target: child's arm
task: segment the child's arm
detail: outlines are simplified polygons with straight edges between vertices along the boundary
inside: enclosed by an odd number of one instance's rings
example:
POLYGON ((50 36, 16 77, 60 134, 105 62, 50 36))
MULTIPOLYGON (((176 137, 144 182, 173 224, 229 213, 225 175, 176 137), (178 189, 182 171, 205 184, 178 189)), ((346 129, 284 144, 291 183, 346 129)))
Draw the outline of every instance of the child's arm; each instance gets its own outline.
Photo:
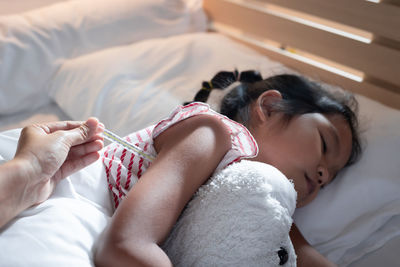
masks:
POLYGON ((293 224, 290 231, 290 236, 297 255, 297 266, 300 267, 304 266, 323 267, 333 267, 337 266, 337 265, 329 261, 309 244, 298 229, 295 224, 293 224))
POLYGON ((158 152, 158 156, 151 166, 129 193, 126 199, 121 203, 114 216, 110 227, 106 230, 103 242, 97 251, 95 261, 97 266, 172 266, 171 262, 159 246, 165 240, 184 207, 199 187, 208 179, 231 146, 229 133, 221 121, 211 116, 203 115, 189 118, 173 126, 162 133, 155 141, 155 147, 158 152))

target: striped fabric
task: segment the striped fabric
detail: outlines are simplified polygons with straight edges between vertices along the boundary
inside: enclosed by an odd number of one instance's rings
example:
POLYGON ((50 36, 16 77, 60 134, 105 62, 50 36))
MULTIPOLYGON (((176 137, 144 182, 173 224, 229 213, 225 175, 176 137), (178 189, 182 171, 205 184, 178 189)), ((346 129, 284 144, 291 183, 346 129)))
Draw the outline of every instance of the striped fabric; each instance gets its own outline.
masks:
MULTIPOLYGON (((229 119, 210 109, 208 105, 203 103, 194 103, 184 106, 179 106, 171 113, 169 117, 161 121, 156 125, 151 126, 137 132, 135 132, 125 137, 126 140, 138 146, 151 155, 155 157, 156 153, 153 144, 153 140, 160 134, 171 126, 183 120, 197 115, 206 114, 218 117, 226 126, 230 131, 232 147, 227 153, 217 167, 215 171, 219 171, 234 162, 238 161, 243 158, 248 158, 256 156, 258 152, 258 148, 254 139, 248 130, 242 125, 229 119)), ((132 187, 141 177, 151 164, 147 159, 128 151, 118 144, 114 143, 108 146, 103 150, 102 159, 105 169, 109 189, 111 193, 114 206, 116 209, 132 187)))

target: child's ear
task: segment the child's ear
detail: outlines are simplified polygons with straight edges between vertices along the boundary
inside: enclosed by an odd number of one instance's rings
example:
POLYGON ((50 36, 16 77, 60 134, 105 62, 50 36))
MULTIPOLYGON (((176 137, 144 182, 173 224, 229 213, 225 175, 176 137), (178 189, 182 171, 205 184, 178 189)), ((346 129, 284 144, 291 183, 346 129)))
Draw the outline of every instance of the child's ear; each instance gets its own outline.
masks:
POLYGON ((257 100, 256 112, 260 120, 264 122, 264 121, 268 120, 268 117, 270 117, 272 112, 272 108, 273 104, 278 102, 281 101, 282 97, 281 93, 279 91, 275 90, 267 90, 260 95, 257 100))

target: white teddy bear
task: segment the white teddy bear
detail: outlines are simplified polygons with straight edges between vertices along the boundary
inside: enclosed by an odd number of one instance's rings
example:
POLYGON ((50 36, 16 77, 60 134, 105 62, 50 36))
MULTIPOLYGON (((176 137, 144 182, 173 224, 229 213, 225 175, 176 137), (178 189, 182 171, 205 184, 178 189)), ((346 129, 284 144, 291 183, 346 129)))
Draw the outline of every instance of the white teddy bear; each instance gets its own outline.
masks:
POLYGON ((220 172, 213 175, 207 183, 201 187, 187 206, 163 246, 175 266, 296 266, 296 256, 288 234, 292 223, 292 215, 295 208, 297 195, 291 182, 278 170, 271 165, 252 161, 242 161, 231 165, 220 172))

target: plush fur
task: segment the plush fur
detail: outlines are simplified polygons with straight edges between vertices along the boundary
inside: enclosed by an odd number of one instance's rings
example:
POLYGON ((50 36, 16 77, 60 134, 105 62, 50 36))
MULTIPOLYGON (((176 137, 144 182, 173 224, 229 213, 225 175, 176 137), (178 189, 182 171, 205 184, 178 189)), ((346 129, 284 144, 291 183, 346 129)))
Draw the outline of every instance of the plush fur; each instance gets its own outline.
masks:
POLYGON ((272 166, 263 163, 251 161, 243 161, 231 165, 220 172, 213 175, 208 182, 199 189, 182 214, 163 247, 173 262, 175 266, 278 266, 284 262, 283 266, 296 266, 296 256, 288 234, 292 223, 292 217, 296 204, 296 194, 293 184, 278 170, 272 166))

